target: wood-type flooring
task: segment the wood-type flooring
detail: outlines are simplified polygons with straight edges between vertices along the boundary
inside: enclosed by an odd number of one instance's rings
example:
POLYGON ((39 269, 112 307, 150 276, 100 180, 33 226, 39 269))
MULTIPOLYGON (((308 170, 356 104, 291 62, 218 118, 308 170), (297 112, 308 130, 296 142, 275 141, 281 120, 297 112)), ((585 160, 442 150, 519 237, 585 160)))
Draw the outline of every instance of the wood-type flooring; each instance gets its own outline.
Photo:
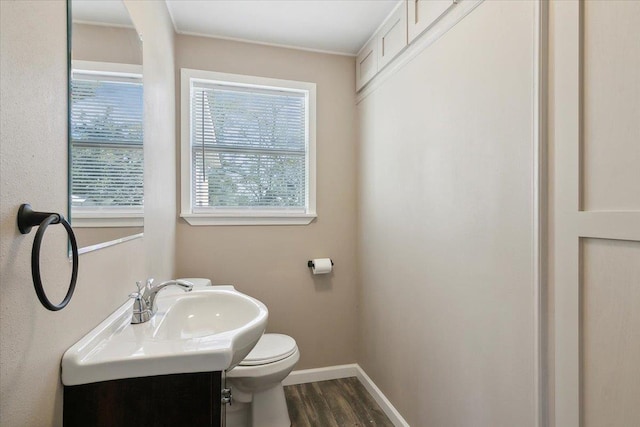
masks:
POLYGON ((284 387, 292 427, 347 427, 362 426, 393 427, 393 425, 357 378, 348 378, 295 385, 284 387))

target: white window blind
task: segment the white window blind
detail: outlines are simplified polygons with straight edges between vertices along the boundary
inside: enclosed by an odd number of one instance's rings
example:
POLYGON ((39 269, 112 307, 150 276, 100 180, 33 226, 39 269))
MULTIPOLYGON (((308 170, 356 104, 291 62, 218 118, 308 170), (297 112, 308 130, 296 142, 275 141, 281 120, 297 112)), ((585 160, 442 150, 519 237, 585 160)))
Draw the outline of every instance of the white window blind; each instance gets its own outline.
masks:
POLYGON ((306 212, 308 201, 308 94, 303 91, 241 86, 230 84, 192 81, 190 98, 191 170, 192 212, 259 210, 264 211, 306 212))
POLYGON ((143 180, 143 88, 141 76, 126 76, 109 73, 81 72, 74 70, 72 75, 71 94, 71 181, 72 209, 78 211, 113 211, 142 212, 144 199, 143 180))

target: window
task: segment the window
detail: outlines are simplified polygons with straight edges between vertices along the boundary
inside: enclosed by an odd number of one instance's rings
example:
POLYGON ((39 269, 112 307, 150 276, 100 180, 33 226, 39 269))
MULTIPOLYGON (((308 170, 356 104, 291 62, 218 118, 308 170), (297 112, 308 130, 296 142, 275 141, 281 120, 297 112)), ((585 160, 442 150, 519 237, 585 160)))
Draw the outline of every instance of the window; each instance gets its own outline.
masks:
POLYGON ((182 69, 182 216, 192 225, 292 224, 309 224, 315 216, 315 84, 237 75, 182 69))
POLYGON ((74 225, 85 226, 133 226, 142 224, 144 198, 143 179, 143 88, 141 75, 129 72, 113 71, 118 68, 139 69, 135 66, 81 62, 73 62, 71 93, 70 145, 71 155, 71 208, 74 225))

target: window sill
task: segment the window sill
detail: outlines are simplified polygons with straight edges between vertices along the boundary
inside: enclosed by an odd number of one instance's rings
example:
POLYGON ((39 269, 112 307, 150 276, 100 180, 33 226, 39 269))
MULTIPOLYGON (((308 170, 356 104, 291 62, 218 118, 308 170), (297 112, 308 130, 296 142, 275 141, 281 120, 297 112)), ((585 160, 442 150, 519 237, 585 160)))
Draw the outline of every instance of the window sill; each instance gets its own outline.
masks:
POLYGON ((213 214, 209 213, 203 214, 184 213, 179 215, 188 223, 192 226, 213 226, 246 225, 308 225, 318 216, 314 213, 274 214, 213 214))
POLYGON ((142 227, 144 224, 144 214, 140 213, 133 213, 129 214, 123 213, 111 214, 99 213, 91 214, 87 213, 71 212, 71 220, 73 227, 82 228, 96 227, 98 228, 133 227, 142 227))

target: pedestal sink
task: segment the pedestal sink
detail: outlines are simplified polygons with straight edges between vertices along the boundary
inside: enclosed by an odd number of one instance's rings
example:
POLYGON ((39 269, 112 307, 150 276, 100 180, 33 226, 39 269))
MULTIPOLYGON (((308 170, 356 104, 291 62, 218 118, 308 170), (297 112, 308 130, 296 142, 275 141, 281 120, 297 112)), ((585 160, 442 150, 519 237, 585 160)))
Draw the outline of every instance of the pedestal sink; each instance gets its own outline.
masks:
POLYGON ((266 306, 259 301, 237 291, 232 286, 220 287, 196 288, 190 293, 165 291, 155 300, 159 310, 149 322, 134 325, 130 324, 133 301, 127 302, 79 341, 65 352, 62 361, 62 383, 67 386, 119 379, 185 373, 223 371, 234 367, 251 351, 265 330, 268 314, 266 306))

